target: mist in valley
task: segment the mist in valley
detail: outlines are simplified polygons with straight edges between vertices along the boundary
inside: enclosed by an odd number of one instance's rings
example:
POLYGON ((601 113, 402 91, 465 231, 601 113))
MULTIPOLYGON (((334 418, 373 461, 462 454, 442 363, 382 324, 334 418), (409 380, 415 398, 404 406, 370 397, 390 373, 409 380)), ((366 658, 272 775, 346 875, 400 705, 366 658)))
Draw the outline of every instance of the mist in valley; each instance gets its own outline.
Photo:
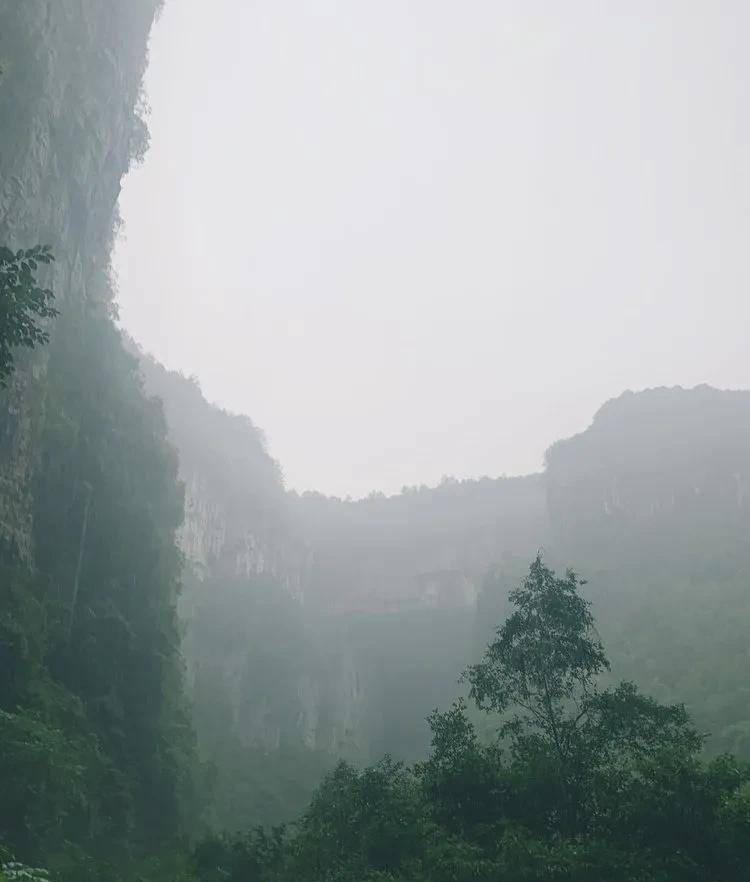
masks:
POLYGON ((750 398, 747 355, 748 65, 742 39, 750 13, 741 2, 606 5, 503 2, 260 3, 134 0, 0 0, 0 881, 109 882, 586 882, 742 882, 750 859, 750 706, 746 682, 750 655, 750 398))

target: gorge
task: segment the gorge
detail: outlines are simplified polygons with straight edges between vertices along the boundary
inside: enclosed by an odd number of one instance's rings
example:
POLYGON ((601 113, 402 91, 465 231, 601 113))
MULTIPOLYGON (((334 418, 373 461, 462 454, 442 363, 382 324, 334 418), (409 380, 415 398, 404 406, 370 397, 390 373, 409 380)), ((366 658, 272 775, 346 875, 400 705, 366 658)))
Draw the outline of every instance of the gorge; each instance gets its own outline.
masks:
POLYGON ((747 694, 750 550, 750 392, 678 387, 626 392, 602 406, 585 432, 551 444, 542 473, 515 477, 447 478, 439 485, 353 500, 290 492, 259 428, 246 416, 231 414, 207 402, 197 381, 166 369, 128 337, 117 322, 117 292, 111 264, 122 178, 148 147, 142 81, 157 0, 0 0, 0 243, 18 249, 48 242, 56 258, 43 280, 54 290, 60 317, 50 324, 50 345, 22 355, 0 401, 0 778, 7 782, 0 814, 0 838, 25 857, 48 861, 63 880, 83 866, 97 879, 97 860, 128 861, 207 828, 235 831, 290 821, 304 809, 324 774, 343 758, 364 766, 386 754, 411 763, 426 757, 432 736, 425 718, 467 692, 458 680, 509 613, 508 594, 538 553, 560 572, 579 567, 617 678, 626 677, 659 701, 684 703, 707 738, 706 755, 727 751, 750 760, 750 705, 747 694))

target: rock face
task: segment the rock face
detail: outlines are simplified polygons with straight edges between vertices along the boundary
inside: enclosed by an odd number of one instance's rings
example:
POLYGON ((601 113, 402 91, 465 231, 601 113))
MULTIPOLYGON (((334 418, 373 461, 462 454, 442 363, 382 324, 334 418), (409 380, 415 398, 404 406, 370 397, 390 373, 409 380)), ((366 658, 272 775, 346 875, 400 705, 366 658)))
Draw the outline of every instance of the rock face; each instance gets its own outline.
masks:
POLYGON ((180 539, 188 566, 181 608, 186 625, 185 649, 189 678, 196 695, 224 691, 224 725, 245 745, 273 751, 284 743, 324 752, 365 757, 400 746, 394 739, 390 689, 399 678, 395 663, 409 666, 420 695, 402 695, 400 727, 413 730, 407 739, 415 756, 424 747, 424 719, 434 706, 454 698, 456 674, 466 664, 477 600, 487 569, 506 554, 533 555, 546 520, 543 480, 539 477, 445 483, 438 488, 414 490, 392 498, 373 497, 359 502, 285 493, 279 468, 266 451, 262 434, 248 419, 230 415, 206 403, 196 384, 144 358, 142 362, 147 391, 162 399, 186 490, 185 519, 180 539), (292 633, 285 646, 266 646, 268 630, 292 633), (419 655, 412 652, 415 628, 424 642, 419 655), (443 682, 436 686, 435 666, 443 670, 443 682), (267 682, 256 673, 268 668, 267 682))
POLYGON ((553 445, 548 452, 545 479, 549 513, 556 544, 582 560, 597 562, 647 553, 672 554, 701 553, 719 530, 736 542, 744 541, 750 527, 750 503, 746 491, 750 477, 750 392, 722 391, 703 386, 691 390, 659 388, 636 394, 629 392, 601 407, 589 429, 579 435, 553 445))
MULTIPOLYGON (((163 398, 188 489, 183 545, 195 579, 185 598, 188 629, 222 579, 268 579, 267 591, 279 591, 296 602, 298 652, 284 659, 287 695, 259 690, 241 673, 250 662, 257 611, 247 608, 245 630, 234 654, 214 654, 210 663, 224 672, 214 682, 231 684, 231 724, 242 741, 272 749, 289 739, 308 748, 369 758, 385 749, 418 755, 425 745, 424 715, 455 696, 455 676, 479 652, 478 634, 485 636, 483 586, 487 573, 498 566, 514 573, 542 547, 553 561, 614 572, 629 560, 651 569, 704 548, 718 532, 736 548, 744 543, 750 526, 750 503, 745 490, 750 479, 750 393, 656 388, 639 394, 627 393, 602 407, 588 430, 549 449, 545 474, 522 478, 445 482, 439 487, 408 490, 397 497, 344 501, 313 494, 285 494, 278 468, 265 451, 262 436, 250 422, 220 412, 204 402, 196 385, 147 361, 148 388, 163 398)), ((192 670, 206 662, 205 648, 187 636, 188 658, 192 670)))
MULTIPOLYGON (((47 781, 44 800, 35 800, 20 771, 16 793, 28 793, 21 802, 5 801, 1 826, 6 834, 17 821, 17 839, 33 835, 27 816, 73 817, 85 802, 88 823, 67 826, 54 820, 55 836, 24 840, 34 854, 71 848, 82 856, 125 854, 168 840, 183 827, 187 775, 193 752, 181 686, 180 631, 174 608, 181 567, 175 536, 182 509, 182 492, 158 407, 143 396, 135 361, 125 352, 114 321, 110 253, 118 223, 117 202, 122 177, 146 147, 146 129, 139 113, 139 96, 157 0, 0 0, 0 244, 17 249, 49 244, 56 262, 37 280, 54 291, 61 314, 51 324, 49 345, 19 357, 9 390, 0 393, 0 635, 4 710, 17 720, 41 719, 76 762, 75 783, 47 781)), ((39 769, 64 765, 51 746, 39 749, 39 769)), ((38 819, 35 835, 54 827, 38 819)))
MULTIPOLYGON (((0 125, 0 242, 16 249, 49 243, 57 259, 46 279, 61 303, 111 302, 109 271, 111 246, 118 223, 117 204, 122 176, 146 147, 147 135, 138 107, 149 33, 159 0, 133 0, 105 3, 89 0, 0 0, 0 119, 13 123, 0 125)), ((44 413, 43 379, 47 359, 43 351, 22 362, 9 388, 0 398, 0 538, 29 558, 32 552, 30 492, 44 413)))
POLYGON ((546 530, 546 508, 542 476, 519 478, 471 481, 446 480, 437 488, 415 488, 393 497, 374 496, 355 502, 326 498, 314 493, 290 499, 298 527, 314 550, 305 588, 305 597, 317 605, 347 613, 380 613, 422 609, 473 609, 487 569, 510 553, 533 554, 546 530))
MULTIPOLYGON (((285 493, 278 468, 265 451, 262 436, 250 422, 212 409, 194 384, 147 361, 148 388, 163 398, 188 490, 183 545, 194 578, 185 594, 186 652, 194 683, 212 671, 212 689, 227 688, 228 726, 243 743, 272 751, 289 742, 308 749, 369 759, 386 751, 417 757, 426 746, 425 717, 433 707, 449 703, 456 694, 455 677, 477 654, 490 626, 505 614, 502 596, 541 546, 556 566, 576 565, 596 573, 605 593, 626 582, 635 565, 647 580, 667 570, 676 578, 686 577, 718 552, 738 556, 750 529, 750 504, 745 491, 750 473, 750 393, 717 391, 706 387, 627 393, 603 406, 587 431, 552 446, 544 474, 522 478, 445 482, 439 487, 408 490, 392 498, 374 495, 359 502, 285 493), (256 649, 263 644, 263 631, 282 627, 261 608, 220 597, 228 579, 241 586, 264 580, 264 592, 289 598, 283 620, 294 632, 284 651, 256 649), (195 634, 196 624, 223 604, 234 611, 232 651, 195 634), (486 575, 499 567, 506 575, 501 587, 485 588, 486 575), (267 668, 273 689, 247 672, 267 668)), ((630 612, 628 595, 612 594, 598 600, 605 628, 630 612)))
POLYGON ((147 391, 162 400, 172 439, 180 455, 180 470, 186 493, 185 518, 181 534, 181 544, 191 570, 201 580, 212 574, 236 578, 265 575, 278 580, 291 596, 300 597, 305 565, 305 548, 295 541, 279 466, 268 454, 262 433, 248 418, 230 414, 206 403, 196 383, 165 369, 151 359, 143 358, 142 367, 147 391))

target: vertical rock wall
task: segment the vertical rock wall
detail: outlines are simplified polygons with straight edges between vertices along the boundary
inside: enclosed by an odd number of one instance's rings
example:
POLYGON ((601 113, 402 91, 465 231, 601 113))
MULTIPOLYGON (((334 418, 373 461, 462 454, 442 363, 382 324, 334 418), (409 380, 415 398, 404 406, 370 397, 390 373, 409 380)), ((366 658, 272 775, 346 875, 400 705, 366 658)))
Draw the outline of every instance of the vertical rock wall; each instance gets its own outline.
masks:
MULTIPOLYGON (((140 90, 147 57, 148 37, 159 2, 155 0, 0 0, 0 243, 16 249, 49 243, 57 259, 44 281, 52 287, 60 303, 96 301, 108 305, 113 297, 109 274, 111 246, 118 223, 117 204, 121 180, 133 159, 144 151, 148 134, 138 111, 140 90)), ((44 414, 45 351, 22 357, 9 389, 0 394, 0 540, 31 556, 31 517, 30 494, 44 414)))

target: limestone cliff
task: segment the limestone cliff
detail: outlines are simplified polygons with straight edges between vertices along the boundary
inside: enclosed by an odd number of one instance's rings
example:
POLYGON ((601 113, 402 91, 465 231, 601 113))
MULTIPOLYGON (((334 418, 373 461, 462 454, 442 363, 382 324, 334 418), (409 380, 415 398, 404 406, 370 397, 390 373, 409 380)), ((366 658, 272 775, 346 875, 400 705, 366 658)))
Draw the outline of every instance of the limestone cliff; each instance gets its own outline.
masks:
MULTIPOLYGON (((258 691, 243 672, 252 656, 253 610, 247 609, 246 644, 238 640, 236 654, 215 655, 211 663, 224 672, 214 681, 231 683, 231 723, 241 740, 274 748, 286 738, 317 750, 368 756, 390 749, 417 755, 424 746, 426 712, 455 695, 455 675, 478 651, 477 634, 486 635, 486 615, 502 616, 502 601, 482 600, 486 575, 499 567, 515 574, 542 546, 550 559, 600 573, 602 586, 620 577, 628 560, 653 575, 667 561, 687 560, 695 552, 705 560, 720 547, 741 549, 748 531, 748 505, 745 489, 750 471, 750 393, 722 392, 705 387, 628 393, 602 407, 585 433, 552 446, 544 474, 522 478, 445 482, 437 488, 417 488, 389 498, 378 495, 356 501, 284 493, 279 469, 266 452, 260 432, 248 422, 211 408, 193 383, 146 363, 150 389, 163 396, 188 490, 183 546, 199 583, 189 594, 188 621, 215 601, 205 593, 224 578, 271 577, 266 590, 280 590, 297 602, 300 647, 283 702, 272 689, 258 691), (399 679, 399 670, 408 672, 408 687, 399 679)), ((205 647, 189 646, 188 655, 205 653, 205 647)), ((611 594, 602 609, 615 609, 611 594)), ((628 601, 619 595, 620 613, 628 601)))
POLYGON ((184 700, 176 599, 180 576, 180 556, 175 537, 184 508, 174 452, 166 442, 166 426, 157 404, 144 396, 135 360, 125 351, 115 321, 109 256, 118 225, 117 202, 122 177, 147 146, 139 98, 157 0, 0 0, 0 243, 16 249, 47 243, 56 259, 48 275, 37 280, 54 290, 60 315, 49 325, 50 343, 18 359, 10 388, 0 394, 0 701, 4 746, 17 736, 21 754, 0 751, 4 761, 0 824, 5 839, 40 858, 71 848, 84 859, 111 861, 154 850, 184 830, 191 807, 187 769, 195 765, 191 731, 184 700), (75 825, 64 820, 86 816, 85 822, 75 825))
MULTIPOLYGON (((16 248, 49 243, 57 257, 47 281, 61 303, 92 301, 110 304, 113 296, 109 276, 111 246, 118 223, 117 203, 122 176, 146 148, 147 130, 138 110, 149 33, 160 0, 133 0, 105 3, 89 0, 0 0, 0 157, 0 243, 16 248)), ((32 533, 30 492, 44 415, 43 377, 47 359, 45 351, 23 360, 9 389, 0 398, 0 537, 29 557, 32 533)))

